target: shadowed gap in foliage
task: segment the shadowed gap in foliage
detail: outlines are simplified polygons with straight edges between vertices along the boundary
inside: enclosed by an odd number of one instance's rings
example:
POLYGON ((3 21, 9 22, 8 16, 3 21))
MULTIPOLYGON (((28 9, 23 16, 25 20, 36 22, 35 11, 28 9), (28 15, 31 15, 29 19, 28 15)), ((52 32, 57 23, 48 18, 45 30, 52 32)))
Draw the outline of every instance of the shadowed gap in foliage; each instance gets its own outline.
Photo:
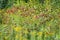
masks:
POLYGON ((7 5, 8 4, 8 0, 1 0, 3 1, 0 0, 0 9, 4 9, 7 5))

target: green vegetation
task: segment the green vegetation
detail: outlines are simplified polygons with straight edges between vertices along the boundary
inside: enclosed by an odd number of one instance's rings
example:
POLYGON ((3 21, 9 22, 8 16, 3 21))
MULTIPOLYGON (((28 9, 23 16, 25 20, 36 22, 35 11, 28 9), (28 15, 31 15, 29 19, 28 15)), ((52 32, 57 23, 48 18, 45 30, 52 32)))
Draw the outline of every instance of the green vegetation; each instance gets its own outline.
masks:
POLYGON ((60 28, 60 0, 0 0, 0 40, 60 40, 60 30, 59 32, 60 28), (4 3, 1 3, 2 2, 4 3))

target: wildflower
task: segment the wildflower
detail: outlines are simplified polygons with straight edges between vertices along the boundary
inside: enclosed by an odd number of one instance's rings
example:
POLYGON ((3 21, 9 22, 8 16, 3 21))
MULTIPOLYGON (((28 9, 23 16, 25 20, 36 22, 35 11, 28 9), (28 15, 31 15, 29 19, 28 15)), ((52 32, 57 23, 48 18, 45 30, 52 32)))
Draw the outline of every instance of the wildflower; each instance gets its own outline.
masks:
POLYGON ((37 35, 42 36, 42 32, 38 32, 37 35))
POLYGON ((16 27, 13 29, 17 32, 21 31, 22 29, 22 27, 16 27))
POLYGON ((34 15, 34 19, 35 18, 38 16, 34 15))
POLYGON ((39 16, 38 15, 34 15, 33 19, 34 18, 39 18, 39 16))
POLYGON ((11 8, 13 9, 7 9, 7 11, 5 12, 10 13, 15 13, 16 12, 18 8, 14 6, 14 7, 11 8))

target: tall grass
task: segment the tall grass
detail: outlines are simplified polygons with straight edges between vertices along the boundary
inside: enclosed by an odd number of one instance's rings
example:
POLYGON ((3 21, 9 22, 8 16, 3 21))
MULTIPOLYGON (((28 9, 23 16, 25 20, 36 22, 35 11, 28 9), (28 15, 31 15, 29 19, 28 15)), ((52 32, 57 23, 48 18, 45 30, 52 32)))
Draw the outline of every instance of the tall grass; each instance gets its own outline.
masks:
POLYGON ((1 9, 0 12, 0 40, 60 40, 60 30, 59 32, 60 28, 60 1, 58 0, 42 0, 44 1, 40 0, 12 0, 14 1, 11 0, 11 3, 9 0, 8 5, 9 3, 13 4, 13 5, 6 8, 1 9))

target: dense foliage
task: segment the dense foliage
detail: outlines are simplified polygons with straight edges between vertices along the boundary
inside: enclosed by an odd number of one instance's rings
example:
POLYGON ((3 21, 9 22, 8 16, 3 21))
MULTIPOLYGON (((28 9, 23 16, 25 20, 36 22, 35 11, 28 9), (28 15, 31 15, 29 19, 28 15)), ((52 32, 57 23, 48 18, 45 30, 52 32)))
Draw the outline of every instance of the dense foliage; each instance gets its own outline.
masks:
POLYGON ((0 0, 0 40, 60 40, 60 30, 59 32, 60 28, 60 0, 0 0), (2 2, 4 3, 1 3, 2 2))

